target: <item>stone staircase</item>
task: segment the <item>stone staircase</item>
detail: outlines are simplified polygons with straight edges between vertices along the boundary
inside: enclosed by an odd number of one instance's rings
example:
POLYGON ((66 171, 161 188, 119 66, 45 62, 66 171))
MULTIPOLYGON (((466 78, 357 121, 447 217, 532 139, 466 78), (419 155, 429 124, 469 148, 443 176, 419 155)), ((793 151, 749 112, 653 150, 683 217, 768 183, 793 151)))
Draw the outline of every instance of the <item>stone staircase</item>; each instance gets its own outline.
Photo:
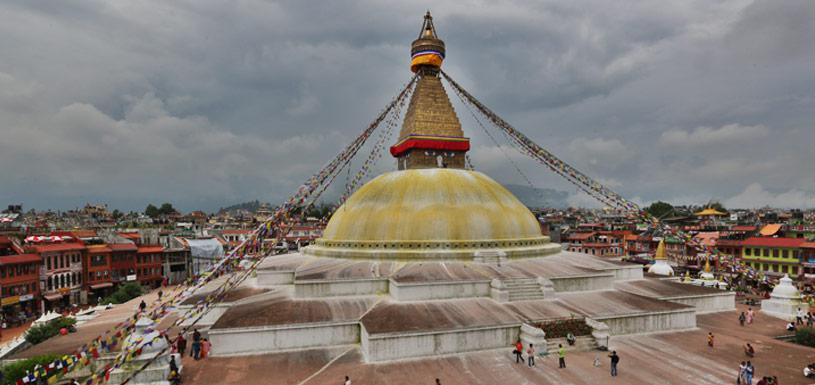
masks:
POLYGON ((599 346, 595 338, 590 335, 588 336, 577 336, 575 344, 570 346, 567 342, 565 338, 555 338, 547 339, 547 347, 549 354, 557 355, 558 345, 561 344, 565 347, 567 352, 581 352, 597 350, 599 346))
POLYGON ((502 281, 509 293, 509 302, 528 300, 535 300, 544 299, 544 293, 540 284, 536 278, 512 278, 510 279, 503 279, 502 281))
POLYGON ((474 262, 489 264, 500 266, 502 262, 507 261, 506 253, 502 251, 490 250, 479 250, 474 253, 474 262))

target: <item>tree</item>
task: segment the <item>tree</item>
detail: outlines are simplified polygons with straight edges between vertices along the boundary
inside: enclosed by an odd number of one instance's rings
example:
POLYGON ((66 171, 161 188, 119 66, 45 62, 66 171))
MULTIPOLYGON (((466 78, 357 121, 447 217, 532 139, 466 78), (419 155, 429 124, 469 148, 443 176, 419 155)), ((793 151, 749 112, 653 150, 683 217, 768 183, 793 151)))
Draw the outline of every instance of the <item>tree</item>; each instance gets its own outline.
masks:
POLYGON ((160 212, 158 208, 152 204, 148 204, 144 212, 145 214, 146 215, 152 218, 157 218, 160 214, 160 212))
POLYGON ((112 213, 112 217, 117 220, 121 218, 124 214, 117 209, 114 209, 112 213))
POLYGON ((168 215, 173 213, 176 212, 175 208, 169 203, 163 203, 159 209, 158 210, 161 215, 168 215))
POLYGON ((726 213, 728 212, 726 208, 720 202, 716 201, 711 201, 706 207, 715 209, 716 210, 721 212, 726 213))
POLYGON ((656 201, 649 206, 645 209, 648 213, 657 218, 662 218, 668 215, 674 211, 674 207, 670 204, 662 201, 656 201))

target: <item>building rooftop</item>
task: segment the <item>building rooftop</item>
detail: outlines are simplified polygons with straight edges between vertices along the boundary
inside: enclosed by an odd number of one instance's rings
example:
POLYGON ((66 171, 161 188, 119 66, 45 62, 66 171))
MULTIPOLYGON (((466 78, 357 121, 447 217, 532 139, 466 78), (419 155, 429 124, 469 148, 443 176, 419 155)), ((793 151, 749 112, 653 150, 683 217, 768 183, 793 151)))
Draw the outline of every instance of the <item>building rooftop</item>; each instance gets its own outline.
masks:
POLYGON ((8 265, 28 263, 41 263, 42 259, 39 255, 35 254, 17 254, 19 255, 0 256, 0 265, 8 265))
POLYGON ((802 238, 785 238, 763 237, 752 237, 745 240, 740 243, 744 246, 751 246, 774 247, 794 248, 801 247, 802 244, 806 242, 806 240, 802 238))

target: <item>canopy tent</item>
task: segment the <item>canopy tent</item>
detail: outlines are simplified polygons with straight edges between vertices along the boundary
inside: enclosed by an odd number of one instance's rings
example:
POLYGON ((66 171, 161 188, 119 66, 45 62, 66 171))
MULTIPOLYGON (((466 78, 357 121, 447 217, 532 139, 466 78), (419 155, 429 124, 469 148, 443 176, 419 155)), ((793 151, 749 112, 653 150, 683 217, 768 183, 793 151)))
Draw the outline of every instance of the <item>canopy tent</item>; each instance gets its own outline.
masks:
POLYGON ((224 254, 223 244, 213 237, 208 239, 185 239, 190 249, 190 254, 192 258, 192 272, 195 276, 201 272, 209 270, 209 267, 222 258, 224 254))

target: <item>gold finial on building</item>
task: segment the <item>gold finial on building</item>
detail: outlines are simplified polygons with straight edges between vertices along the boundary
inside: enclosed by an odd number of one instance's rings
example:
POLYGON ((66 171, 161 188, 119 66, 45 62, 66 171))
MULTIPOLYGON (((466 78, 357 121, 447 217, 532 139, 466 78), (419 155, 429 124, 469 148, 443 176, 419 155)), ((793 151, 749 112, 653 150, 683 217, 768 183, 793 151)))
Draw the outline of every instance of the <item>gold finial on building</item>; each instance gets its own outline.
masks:
POLYGON ((666 259, 665 252, 665 247, 664 240, 660 240, 657 249, 655 253, 654 260, 664 260, 666 259))
POLYGON ((397 160, 398 170, 425 168, 448 168, 465 169, 465 155, 470 147, 468 138, 464 137, 460 122, 442 84, 439 74, 440 68, 445 55, 445 46, 443 41, 438 38, 429 10, 425 16, 419 36, 411 45, 411 70, 417 74, 418 79, 409 104, 397 142, 391 147, 390 152, 397 160))
POLYGON ((706 263, 704 268, 704 272, 706 273, 710 273, 711 272, 711 268, 709 259, 706 256, 706 263))
POLYGON ((411 46, 411 68, 412 72, 425 71, 432 73, 437 73, 445 57, 446 50, 444 42, 438 38, 430 11, 427 11, 418 38, 414 40, 411 46))

